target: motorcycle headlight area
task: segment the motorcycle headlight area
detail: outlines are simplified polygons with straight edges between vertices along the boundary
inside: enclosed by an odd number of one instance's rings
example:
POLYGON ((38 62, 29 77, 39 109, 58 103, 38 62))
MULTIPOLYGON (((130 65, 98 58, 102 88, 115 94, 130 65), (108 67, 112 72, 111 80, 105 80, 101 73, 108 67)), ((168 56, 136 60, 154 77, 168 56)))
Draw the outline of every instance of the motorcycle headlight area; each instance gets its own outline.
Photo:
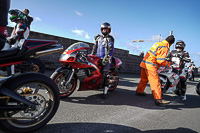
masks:
POLYGON ((67 60, 71 57, 74 59, 76 57, 70 54, 63 54, 60 56, 60 60, 66 61, 67 60))
POLYGON ((60 56, 60 60, 65 61, 69 59, 70 58, 71 58, 70 61, 72 61, 72 58, 75 59, 77 52, 78 51, 75 51, 70 54, 67 54, 65 53, 60 56))

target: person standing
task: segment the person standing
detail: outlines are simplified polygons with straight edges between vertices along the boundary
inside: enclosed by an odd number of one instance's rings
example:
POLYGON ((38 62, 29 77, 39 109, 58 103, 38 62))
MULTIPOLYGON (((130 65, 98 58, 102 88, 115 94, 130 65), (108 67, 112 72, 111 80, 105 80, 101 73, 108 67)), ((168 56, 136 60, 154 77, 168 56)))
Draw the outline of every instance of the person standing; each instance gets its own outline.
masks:
POLYGON ((105 99, 107 98, 107 94, 109 87, 109 74, 108 74, 111 63, 111 59, 114 51, 114 39, 110 34, 111 30, 111 26, 108 22, 104 22, 101 26, 101 31, 102 35, 96 35, 95 38, 95 43, 93 47, 92 53, 90 54, 95 55, 96 55, 100 57, 101 59, 102 69, 101 74, 102 72, 102 79, 104 79, 104 89, 103 93, 102 98, 105 99))
MULTIPOLYGON (((177 41, 175 46, 176 50, 172 50, 167 57, 168 58, 174 62, 176 62, 172 65, 173 69, 173 72, 177 73, 179 75, 182 73, 185 66, 186 61, 187 62, 190 62, 191 60, 188 52, 186 51, 184 51, 186 45, 184 41, 180 40, 177 41)), ((181 85, 180 92, 182 100, 186 100, 186 77, 182 76, 180 76, 180 83, 181 85)), ((179 92, 176 93, 179 94, 179 92)))
POLYGON ((194 71, 195 65, 193 61, 192 60, 188 66, 187 66, 189 71, 190 69, 192 72, 192 78, 194 82, 194 71))
POLYGON ((139 57, 142 57, 143 59, 144 55, 144 51, 141 51, 139 55, 139 57))
POLYGON ((29 29, 30 31, 30 26, 33 20, 34 19, 30 16, 29 15, 29 10, 28 9, 24 9, 23 11, 24 15, 24 21, 27 26, 29 29))
POLYGON ((144 91, 146 86, 148 82, 149 81, 152 92, 153 95, 155 100, 155 104, 159 106, 162 105, 168 104, 171 102, 163 99, 162 100, 161 91, 161 86, 159 76, 157 72, 158 68, 161 66, 170 66, 171 64, 171 62, 167 61, 166 58, 167 55, 169 50, 169 47, 174 43, 175 39, 173 35, 171 35, 161 42, 158 42, 154 44, 146 54, 142 61, 140 65, 141 69, 141 79, 137 87, 136 91, 136 95, 141 96, 145 96, 146 94, 144 91))

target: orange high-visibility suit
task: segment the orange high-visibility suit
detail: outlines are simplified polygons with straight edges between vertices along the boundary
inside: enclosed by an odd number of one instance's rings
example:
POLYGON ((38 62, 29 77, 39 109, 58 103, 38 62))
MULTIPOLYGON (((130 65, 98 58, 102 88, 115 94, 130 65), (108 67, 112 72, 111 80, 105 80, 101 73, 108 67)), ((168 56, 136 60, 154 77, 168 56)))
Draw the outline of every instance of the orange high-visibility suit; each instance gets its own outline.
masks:
POLYGON ((170 62, 166 61, 166 57, 168 53, 169 49, 169 44, 165 39, 164 41, 156 43, 152 46, 143 59, 140 65, 141 68, 142 66, 141 73, 141 79, 136 90, 138 92, 142 94, 149 80, 150 86, 155 100, 156 99, 162 99, 161 94, 161 86, 159 77, 157 71, 160 66, 170 66, 171 64, 170 62))

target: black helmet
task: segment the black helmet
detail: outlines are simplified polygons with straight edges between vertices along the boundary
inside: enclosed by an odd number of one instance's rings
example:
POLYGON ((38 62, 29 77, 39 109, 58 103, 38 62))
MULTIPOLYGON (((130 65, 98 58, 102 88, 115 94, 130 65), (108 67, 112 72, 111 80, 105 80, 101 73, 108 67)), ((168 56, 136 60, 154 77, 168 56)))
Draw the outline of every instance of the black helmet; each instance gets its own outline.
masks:
POLYGON ((173 44, 175 41, 175 39, 173 35, 168 36, 165 40, 170 44, 173 44))
POLYGON ((176 43, 175 48, 178 49, 176 48, 181 48, 183 51, 186 45, 184 41, 180 40, 179 39, 176 43))
POLYGON ((22 20, 24 16, 23 12, 19 11, 21 10, 13 9, 15 10, 10 10, 8 13, 13 16, 10 17, 10 19, 13 23, 14 22, 17 20, 22 20))
POLYGON ((111 31, 111 26, 108 22, 104 22, 101 26, 101 33, 104 35, 108 35, 111 31), (109 31, 103 31, 103 29, 109 29, 109 31))

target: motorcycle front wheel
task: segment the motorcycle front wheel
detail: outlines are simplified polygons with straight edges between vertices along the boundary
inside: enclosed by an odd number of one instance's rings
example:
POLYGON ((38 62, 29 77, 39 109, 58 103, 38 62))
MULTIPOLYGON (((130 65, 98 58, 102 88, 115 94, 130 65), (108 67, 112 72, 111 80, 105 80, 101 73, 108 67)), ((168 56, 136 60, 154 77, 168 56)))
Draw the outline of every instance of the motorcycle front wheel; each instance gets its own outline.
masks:
MULTIPOLYGON (((17 76, 13 78, 7 80, 2 86, 7 88, 24 97, 28 100, 32 102, 39 104, 33 107, 24 108, 23 110, 5 111, 0 111, 0 127, 3 131, 10 132, 18 132, 16 133, 30 132, 40 128, 46 124, 52 119, 56 112, 59 106, 60 100, 58 89, 55 83, 48 77, 42 74, 36 73, 25 73, 17 76)), ((0 101, 0 105, 16 105, 14 106, 26 105, 23 103, 15 100, 11 98, 7 98, 9 99, 4 99, 0 101)))
POLYGON ((76 88, 76 84, 77 80, 76 80, 75 76, 73 76, 70 82, 66 85, 67 80, 68 82, 67 75, 61 72, 55 72, 51 75, 51 79, 57 84, 60 94, 61 99, 62 98, 70 96, 74 91, 76 88))

